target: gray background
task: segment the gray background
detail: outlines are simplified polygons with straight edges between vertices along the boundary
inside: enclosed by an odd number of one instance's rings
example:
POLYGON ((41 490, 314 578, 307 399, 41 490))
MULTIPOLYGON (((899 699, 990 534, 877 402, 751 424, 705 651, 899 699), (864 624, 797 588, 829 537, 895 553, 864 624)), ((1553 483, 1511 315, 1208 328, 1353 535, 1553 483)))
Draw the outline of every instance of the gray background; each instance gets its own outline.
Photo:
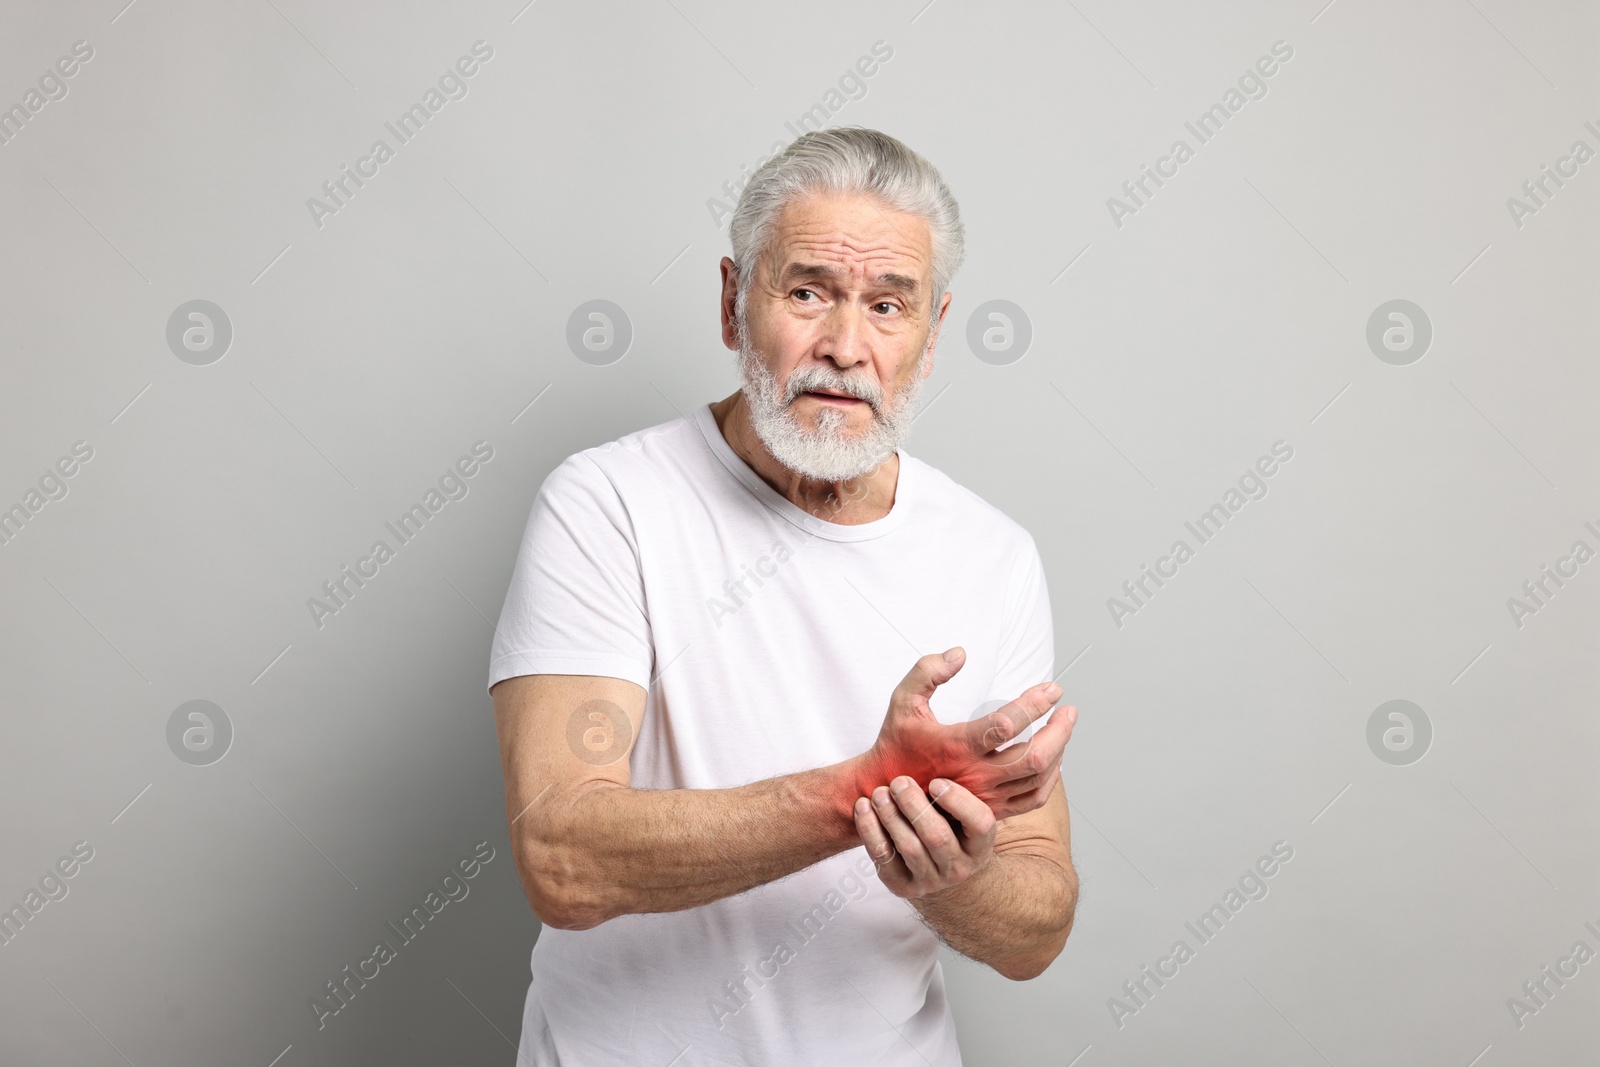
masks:
POLYGON ((1599 1057, 1600 962, 1591 962, 1519 1029, 1506 1000, 1600 924, 1594 662, 1600 563, 1590 562, 1519 628, 1505 602, 1599 523, 1593 326, 1598 159, 1518 226, 1505 202, 1599 123, 1593 5, 1497 1, 982 5, 954 0, 768 7, 681 0, 604 7, 564 1, 328 6, 299 0, 7 3, 0 16, 0 105, 11 106, 79 39, 95 54, 0 152, 6 254, 0 260, 0 506, 11 507, 80 439, 95 455, 0 553, 4 722, 0 902, 9 908, 79 839, 96 855, 0 954, 0 1055, 7 1063, 176 1064, 511 1063, 536 927, 511 867, 485 669, 492 630, 533 493, 562 457, 730 393, 737 378, 716 332, 716 265, 727 239, 708 206, 880 39, 894 54, 830 120, 891 131, 939 166, 962 205, 970 251, 909 448, 1031 529, 1049 568, 1062 684, 1082 715, 1064 767, 1083 891, 1076 932, 1048 974, 1022 985, 945 954, 968 1064, 1568 1064, 1599 1057), (498 850, 470 890, 320 1032, 307 1000, 483 839, 498 850), (318 630, 305 604, 480 438, 496 457, 347 607, 318 630), (1295 456, 1137 615, 1114 624, 1106 603, 1279 439, 1295 456), (1107 1003, 1280 839, 1296 850, 1269 887, 1119 1028, 1107 1003), (320 229, 305 204, 480 39, 494 57, 320 229), (1106 203, 1280 39, 1294 57, 1134 215, 1115 225, 1106 203), (624 307, 635 337, 621 360, 596 367, 567 350, 567 316, 593 298, 624 307), (167 747, 168 716, 194 698, 221 706, 236 732, 222 761, 191 767, 167 747), (235 336, 220 361, 195 367, 167 347, 168 316, 194 298, 224 308, 235 336), (1367 718, 1391 698, 1418 704, 1434 728, 1425 758, 1396 767, 1368 748, 1367 718), (1396 367, 1368 349, 1366 320, 1390 299, 1415 301, 1434 328, 1422 359, 1396 367), (1033 328, 1027 353, 997 366, 967 347, 968 316, 994 298, 1022 307, 1033 328))

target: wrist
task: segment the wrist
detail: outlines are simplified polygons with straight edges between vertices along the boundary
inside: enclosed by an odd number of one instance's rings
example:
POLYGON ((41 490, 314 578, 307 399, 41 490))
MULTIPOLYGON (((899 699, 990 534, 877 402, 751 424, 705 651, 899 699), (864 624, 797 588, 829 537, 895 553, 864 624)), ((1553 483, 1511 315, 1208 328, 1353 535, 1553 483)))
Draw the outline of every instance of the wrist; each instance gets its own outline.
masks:
POLYGON ((993 873, 995 856, 992 852, 978 860, 961 880, 937 890, 909 899, 910 903, 931 921, 972 907, 977 897, 985 892, 984 885, 993 873))
POLYGON ((845 788, 852 790, 849 800, 852 807, 857 798, 866 797, 870 800, 876 787, 888 785, 892 779, 875 746, 840 765, 844 769, 844 777, 848 784, 845 788))
POLYGON ((828 798, 830 824, 838 828, 852 846, 862 843, 856 827, 854 810, 857 799, 864 796, 870 799, 873 786, 881 783, 875 777, 876 762, 870 751, 824 769, 827 779, 824 790, 828 798))

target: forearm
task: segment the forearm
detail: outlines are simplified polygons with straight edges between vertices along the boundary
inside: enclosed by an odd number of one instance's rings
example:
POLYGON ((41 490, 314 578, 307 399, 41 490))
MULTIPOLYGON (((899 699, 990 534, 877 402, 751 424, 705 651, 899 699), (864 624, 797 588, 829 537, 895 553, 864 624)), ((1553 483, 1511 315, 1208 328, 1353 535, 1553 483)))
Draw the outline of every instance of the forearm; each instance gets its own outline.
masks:
POLYGON ((1043 972, 1062 950, 1072 926, 1078 894, 1076 874, 1054 857, 1023 851, 996 853, 963 883, 910 901, 950 947, 1014 980, 1030 979, 1043 972))
POLYGON ((564 928, 585 929, 623 914, 676 911, 701 906, 786 876, 860 844, 851 812, 862 772, 857 759, 827 767, 785 775, 730 789, 639 790, 608 782, 592 782, 579 792, 544 798, 536 816, 514 827, 513 842, 530 900, 545 902, 540 917, 564 928))

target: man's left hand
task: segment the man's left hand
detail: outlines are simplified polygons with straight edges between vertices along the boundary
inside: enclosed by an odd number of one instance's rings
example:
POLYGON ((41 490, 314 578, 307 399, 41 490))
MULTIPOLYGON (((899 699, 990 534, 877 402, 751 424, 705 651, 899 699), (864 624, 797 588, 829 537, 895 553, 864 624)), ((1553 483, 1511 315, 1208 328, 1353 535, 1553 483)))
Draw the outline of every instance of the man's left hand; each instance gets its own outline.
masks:
POLYGON ((911 777, 902 774, 886 786, 875 787, 872 798, 858 798, 854 811, 857 831, 878 868, 880 879, 897 896, 908 899, 935 893, 964 882, 992 856, 997 821, 990 807, 962 786, 947 779, 934 779, 928 787, 938 807, 911 777), (961 834, 955 831, 943 812, 955 817, 961 827, 961 834))

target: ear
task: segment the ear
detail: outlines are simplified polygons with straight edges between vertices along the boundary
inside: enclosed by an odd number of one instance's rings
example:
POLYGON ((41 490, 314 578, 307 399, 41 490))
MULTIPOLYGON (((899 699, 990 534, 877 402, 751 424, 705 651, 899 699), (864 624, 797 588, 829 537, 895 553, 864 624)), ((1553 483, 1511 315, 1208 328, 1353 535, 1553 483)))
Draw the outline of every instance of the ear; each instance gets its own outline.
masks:
POLYGON ((725 347, 736 352, 738 345, 735 313, 737 296, 738 278, 732 258, 724 256, 720 262, 720 269, 722 285, 720 300, 721 332, 725 347))
POLYGON ((943 324, 954 297, 947 291, 943 296, 940 306, 938 316, 929 337, 923 359, 922 375, 925 379, 931 374, 934 354, 943 324))

